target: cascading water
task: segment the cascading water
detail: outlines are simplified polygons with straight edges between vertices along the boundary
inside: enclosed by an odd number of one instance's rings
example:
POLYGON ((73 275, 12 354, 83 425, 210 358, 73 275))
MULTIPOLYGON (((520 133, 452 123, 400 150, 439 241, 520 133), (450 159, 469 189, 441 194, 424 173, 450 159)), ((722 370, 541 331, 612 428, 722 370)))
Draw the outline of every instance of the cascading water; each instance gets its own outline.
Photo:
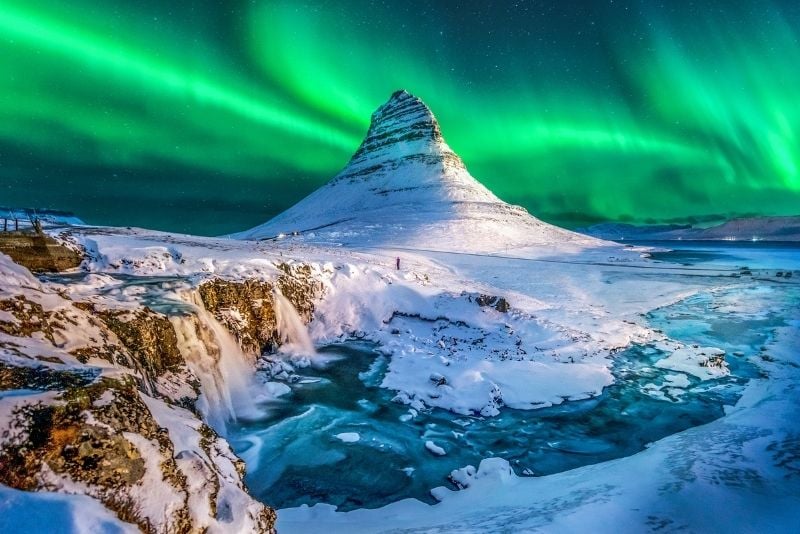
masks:
POLYGON ((197 404, 198 408, 212 427, 219 432, 224 434, 228 423, 237 419, 237 417, 249 414, 255 409, 251 393, 254 369, 251 363, 252 358, 246 355, 229 331, 209 312, 205 308, 197 292, 193 291, 183 295, 195 313, 171 317, 178 339, 178 346, 185 360, 199 380, 202 392, 197 404))
POLYGON ((274 291, 275 303, 275 309, 278 332, 282 341, 281 351, 303 358, 313 359, 317 354, 306 327, 297 311, 291 302, 276 288, 274 291))

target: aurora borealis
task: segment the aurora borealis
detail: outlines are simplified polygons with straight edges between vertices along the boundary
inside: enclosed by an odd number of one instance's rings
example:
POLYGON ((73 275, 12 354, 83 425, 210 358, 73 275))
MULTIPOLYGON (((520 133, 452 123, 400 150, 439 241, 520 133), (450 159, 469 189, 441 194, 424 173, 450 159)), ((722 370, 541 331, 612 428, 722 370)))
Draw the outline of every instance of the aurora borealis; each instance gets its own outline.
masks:
POLYGON ((536 216, 558 224, 577 225, 597 220, 672 221, 747 214, 800 215, 800 5, 796 2, 732 1, 682 2, 612 1, 454 2, 358 2, 346 1, 161 2, 0 0, 0 205, 66 209, 93 223, 131 225, 215 235, 253 226, 278 213, 332 177, 347 161, 366 131, 371 112, 400 87, 420 96, 436 113, 447 141, 462 157, 473 175, 505 200, 525 206, 536 216))

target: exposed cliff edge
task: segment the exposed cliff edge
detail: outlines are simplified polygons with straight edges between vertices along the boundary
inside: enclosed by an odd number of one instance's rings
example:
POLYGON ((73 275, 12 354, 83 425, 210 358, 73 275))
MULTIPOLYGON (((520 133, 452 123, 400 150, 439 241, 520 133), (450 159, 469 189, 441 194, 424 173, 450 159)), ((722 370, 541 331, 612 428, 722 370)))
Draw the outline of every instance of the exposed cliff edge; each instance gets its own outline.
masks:
POLYGON ((252 354, 257 354, 275 349, 281 342, 276 311, 275 291, 278 291, 289 300, 305 323, 311 322, 314 309, 314 299, 321 296, 323 289, 322 284, 314 278, 309 265, 284 263, 277 266, 281 273, 274 281, 249 279, 242 281, 233 281, 220 278, 215 278, 200 284, 198 291, 205 308, 210 312, 232 332, 244 350, 252 354))
POLYGON ((78 267, 83 260, 83 253, 79 248, 61 239, 57 239, 48 235, 31 231, 19 232, 0 232, 0 252, 9 256, 16 262, 24 266, 33 272, 53 272, 64 271, 78 267))
POLYGON ((208 311, 187 307, 178 317, 169 317, 138 302, 73 298, 57 285, 44 284, 0 254, 0 483, 22 490, 85 494, 99 501, 118 517, 146 532, 272 532, 276 514, 268 507, 250 498, 243 483, 244 466, 217 431, 204 422, 214 393, 206 389, 222 376, 208 377, 201 373, 216 373, 224 356, 216 325, 224 325, 243 348, 236 354, 252 360, 264 350, 270 351, 282 342, 275 315, 274 290, 278 290, 290 300, 305 320, 310 320, 316 298, 323 290, 307 266, 280 264, 274 279, 226 280, 218 277, 201 281, 188 290, 208 311), (191 354, 186 349, 186 337, 203 349, 191 354))

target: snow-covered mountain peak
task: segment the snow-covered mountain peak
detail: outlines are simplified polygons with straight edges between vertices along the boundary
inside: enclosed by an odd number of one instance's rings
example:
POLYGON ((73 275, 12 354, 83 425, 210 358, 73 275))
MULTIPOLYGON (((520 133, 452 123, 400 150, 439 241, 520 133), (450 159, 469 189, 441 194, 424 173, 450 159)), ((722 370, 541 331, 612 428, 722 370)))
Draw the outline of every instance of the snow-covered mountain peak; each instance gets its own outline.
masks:
POLYGON ((366 137, 351 160, 351 165, 359 161, 363 156, 380 149, 384 149, 389 147, 405 149, 404 153, 413 148, 421 150, 425 153, 447 151, 452 152, 444 143, 439 125, 431 110, 418 98, 403 90, 399 90, 392 94, 389 100, 381 106, 372 114, 370 127, 366 137))
POLYGON ((421 100, 404 90, 398 90, 374 112, 365 138, 346 166, 330 181, 297 204, 266 223, 233 236, 244 239, 262 239, 287 234, 298 234, 304 239, 353 245, 378 245, 433 248, 439 250, 494 251, 527 246, 568 242, 590 244, 599 241, 546 224, 531 216, 523 208, 505 203, 469 174, 462 160, 446 143, 434 114, 421 100))
MULTIPOLYGON (((382 105, 372 114, 370 128, 362 147, 366 146, 368 141, 374 142, 380 140, 380 136, 399 134, 406 135, 405 142, 413 139, 428 140, 432 142, 443 142, 439 125, 431 110, 418 98, 412 95, 405 90, 398 90, 393 93, 388 101, 382 105)), ((393 142, 401 142, 399 137, 393 137, 393 142)))
MULTIPOLYGON (((456 174, 467 172, 462 161, 445 142, 438 123, 430 109, 418 98, 403 90, 398 90, 372 114, 370 127, 365 138, 345 168, 332 180, 331 184, 342 182, 355 183, 361 181, 374 185, 370 189, 380 195, 418 187, 429 189, 440 186, 450 189, 470 189, 469 193, 478 195, 481 200, 497 200, 487 190, 473 179, 457 180, 456 174)), ((465 197, 455 191, 439 191, 447 197, 465 197)))

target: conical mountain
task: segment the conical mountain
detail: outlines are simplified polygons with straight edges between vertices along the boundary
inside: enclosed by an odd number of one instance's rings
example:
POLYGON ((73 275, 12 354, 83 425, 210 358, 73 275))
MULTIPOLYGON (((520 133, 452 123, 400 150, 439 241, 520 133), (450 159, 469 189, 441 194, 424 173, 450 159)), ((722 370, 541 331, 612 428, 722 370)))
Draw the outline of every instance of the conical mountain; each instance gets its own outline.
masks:
POLYGON ((490 252, 528 246, 562 243, 591 244, 598 241, 542 222, 528 214, 523 208, 506 204, 470 175, 462 161, 446 143, 433 113, 421 100, 402 90, 394 93, 389 100, 373 113, 366 137, 345 168, 326 184, 295 205, 264 224, 234 236, 245 239, 262 239, 284 234, 298 233, 301 239, 317 242, 331 242, 353 245, 409 247, 453 251, 490 252))

